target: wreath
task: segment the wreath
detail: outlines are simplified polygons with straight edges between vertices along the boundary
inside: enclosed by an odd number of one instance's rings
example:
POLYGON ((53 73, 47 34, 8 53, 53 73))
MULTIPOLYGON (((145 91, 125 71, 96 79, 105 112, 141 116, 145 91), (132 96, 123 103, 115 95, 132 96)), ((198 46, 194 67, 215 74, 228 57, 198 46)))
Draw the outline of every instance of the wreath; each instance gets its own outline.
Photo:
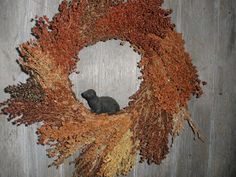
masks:
POLYGON ((121 0, 73 0, 69 2, 65 0, 59 5, 59 12, 50 20, 45 16, 35 18, 36 25, 31 29, 35 38, 19 46, 19 57, 18 61, 23 70, 30 76, 26 82, 13 86, 9 86, 4 90, 12 96, 0 105, 2 113, 7 114, 9 121, 17 125, 23 124, 27 126, 39 122, 43 122, 37 131, 39 144, 48 146, 47 152, 48 156, 55 159, 52 165, 58 166, 74 153, 79 151, 80 155, 75 161, 75 169, 74 176, 90 177, 95 176, 104 176, 108 177, 128 173, 136 162, 136 154, 140 154, 142 162, 160 164, 169 151, 168 140, 170 134, 173 138, 181 132, 184 122, 188 121, 194 132, 198 134, 198 130, 191 119, 188 110, 187 103, 193 94, 199 97, 202 93, 201 82, 198 78, 196 67, 192 63, 189 54, 185 52, 182 35, 176 32, 170 18, 171 10, 166 10, 161 7, 163 0, 129 0, 125 2, 121 0), (118 39, 130 42, 134 48, 142 57, 138 65, 142 74, 142 82, 139 89, 130 99, 129 106, 117 114, 113 115, 102 114, 98 115, 90 112, 75 96, 72 90, 72 86, 68 76, 75 71, 76 63, 79 59, 76 54, 85 47, 100 41, 105 41, 111 39, 118 39))

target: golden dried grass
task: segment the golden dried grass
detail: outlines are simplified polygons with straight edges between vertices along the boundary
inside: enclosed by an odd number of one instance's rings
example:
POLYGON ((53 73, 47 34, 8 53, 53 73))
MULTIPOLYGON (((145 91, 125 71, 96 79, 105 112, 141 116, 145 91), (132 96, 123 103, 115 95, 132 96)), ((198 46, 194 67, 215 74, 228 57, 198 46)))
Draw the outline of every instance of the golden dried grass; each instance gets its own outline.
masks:
POLYGON ((124 3, 120 0, 112 1, 102 0, 98 1, 92 0, 85 0, 68 2, 64 0, 59 7, 59 11, 50 22, 46 16, 36 19, 36 25, 32 30, 36 38, 19 46, 20 56, 19 62, 21 66, 30 76, 26 83, 15 86, 10 86, 5 90, 12 95, 10 99, 1 104, 2 112, 9 115, 9 119, 18 125, 22 124, 30 125, 36 122, 44 122, 37 132, 39 139, 38 144, 49 145, 48 156, 56 158, 53 164, 57 166, 63 163, 65 159, 78 151, 82 152, 75 162, 76 170, 73 176, 112 176, 122 174, 127 174, 135 163, 135 155, 140 151, 142 161, 159 164, 169 151, 168 142, 168 135, 177 136, 183 128, 183 123, 187 120, 193 128, 197 130, 187 111, 187 101, 194 95, 200 96, 202 92, 196 69, 192 64, 189 56, 185 51, 182 36, 175 31, 169 16, 172 10, 165 10, 161 8, 163 0, 135 0, 124 3), (137 52, 141 54, 142 58, 139 64, 142 74, 143 81, 139 89, 132 97, 128 107, 122 112, 116 115, 109 116, 105 114, 99 115, 92 114, 75 98, 68 76, 74 69, 78 60, 77 54, 83 47, 112 38, 117 38, 128 41, 132 44, 137 52))

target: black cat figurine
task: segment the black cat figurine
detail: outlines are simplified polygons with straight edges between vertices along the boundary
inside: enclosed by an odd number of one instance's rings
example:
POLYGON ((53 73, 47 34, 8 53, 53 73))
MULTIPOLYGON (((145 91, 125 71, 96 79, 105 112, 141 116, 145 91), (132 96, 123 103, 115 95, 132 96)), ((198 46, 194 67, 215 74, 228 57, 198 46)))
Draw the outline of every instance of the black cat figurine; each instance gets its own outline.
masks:
POLYGON ((85 99, 86 99, 88 104, 91 109, 91 111, 97 114, 106 113, 108 113, 110 115, 117 113, 119 110, 120 112, 120 107, 116 100, 112 98, 107 96, 99 97, 97 96, 95 91, 93 89, 89 89, 81 94, 81 96, 85 99))

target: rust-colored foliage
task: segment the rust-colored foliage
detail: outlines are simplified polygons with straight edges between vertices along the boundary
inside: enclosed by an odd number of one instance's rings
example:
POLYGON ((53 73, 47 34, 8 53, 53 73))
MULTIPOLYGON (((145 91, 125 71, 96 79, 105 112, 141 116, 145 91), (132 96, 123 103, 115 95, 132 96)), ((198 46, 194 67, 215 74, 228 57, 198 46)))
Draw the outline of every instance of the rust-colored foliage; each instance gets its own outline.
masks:
POLYGON ((29 125, 38 122, 44 122, 37 132, 39 137, 38 144, 49 145, 48 157, 57 157, 53 164, 57 166, 63 163, 63 161, 77 151, 81 152, 79 157, 75 160, 76 170, 73 176, 112 176, 122 174, 127 174, 134 164, 136 153, 140 152, 142 161, 159 164, 169 151, 168 144, 168 135, 177 136, 183 128, 183 122, 188 120, 193 129, 195 128, 187 111, 187 103, 192 95, 200 96, 202 92, 196 69, 192 64, 189 56, 185 51, 182 36, 175 31, 169 16, 172 10, 165 10, 161 8, 163 0, 129 0, 125 2, 121 0, 73 0, 69 2, 64 0, 59 7, 59 11, 50 22, 46 16, 36 19, 36 26, 32 29, 35 39, 20 45, 19 49, 20 53, 19 62, 23 69, 30 74, 30 78, 26 83, 6 88, 6 92, 10 93, 11 98, 1 104, 3 113, 8 114, 13 123, 29 125), (142 57, 140 65, 143 80, 139 90, 132 97, 128 108, 116 115, 109 116, 105 114, 97 115, 91 113, 75 98, 68 75, 74 71, 78 59, 77 55, 80 50, 99 41, 104 41, 113 38, 117 38, 130 42, 142 57))

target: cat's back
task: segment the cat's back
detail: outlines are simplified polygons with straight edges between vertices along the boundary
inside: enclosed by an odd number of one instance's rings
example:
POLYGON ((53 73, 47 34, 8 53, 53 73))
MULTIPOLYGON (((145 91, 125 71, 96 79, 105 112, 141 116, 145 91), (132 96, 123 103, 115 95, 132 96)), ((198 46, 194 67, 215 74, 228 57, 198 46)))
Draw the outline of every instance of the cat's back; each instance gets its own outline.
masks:
POLYGON ((99 99, 101 103, 105 109, 115 109, 117 111, 121 110, 120 109, 120 107, 118 103, 114 98, 107 96, 101 96, 103 97, 99 97, 99 99))

